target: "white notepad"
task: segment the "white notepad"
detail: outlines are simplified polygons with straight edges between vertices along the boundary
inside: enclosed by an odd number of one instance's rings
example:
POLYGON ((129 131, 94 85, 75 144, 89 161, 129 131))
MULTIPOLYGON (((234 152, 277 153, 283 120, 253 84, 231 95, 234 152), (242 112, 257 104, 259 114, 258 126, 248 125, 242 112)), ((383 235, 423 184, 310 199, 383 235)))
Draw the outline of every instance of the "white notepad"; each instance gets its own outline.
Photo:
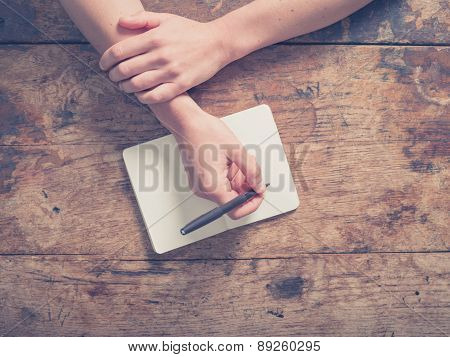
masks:
POLYGON ((271 110, 267 105, 262 105, 222 118, 250 152, 254 153, 262 169, 263 181, 271 184, 265 194, 265 199, 257 211, 238 220, 232 220, 227 215, 185 236, 181 235, 180 230, 184 225, 215 207, 214 203, 196 196, 188 189, 187 179, 174 137, 170 135, 125 149, 123 155, 126 166, 154 251, 161 254, 231 229, 272 217, 296 209, 300 204, 289 166, 271 110))

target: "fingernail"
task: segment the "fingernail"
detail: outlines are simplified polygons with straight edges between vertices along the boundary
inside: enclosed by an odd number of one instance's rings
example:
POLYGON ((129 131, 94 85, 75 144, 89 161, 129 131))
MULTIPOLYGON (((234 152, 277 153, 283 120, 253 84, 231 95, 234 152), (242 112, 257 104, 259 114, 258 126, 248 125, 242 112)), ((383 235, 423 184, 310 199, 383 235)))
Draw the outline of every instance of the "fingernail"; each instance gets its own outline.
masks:
POLYGON ((99 65, 100 69, 104 71, 105 70, 101 62, 99 62, 99 65))

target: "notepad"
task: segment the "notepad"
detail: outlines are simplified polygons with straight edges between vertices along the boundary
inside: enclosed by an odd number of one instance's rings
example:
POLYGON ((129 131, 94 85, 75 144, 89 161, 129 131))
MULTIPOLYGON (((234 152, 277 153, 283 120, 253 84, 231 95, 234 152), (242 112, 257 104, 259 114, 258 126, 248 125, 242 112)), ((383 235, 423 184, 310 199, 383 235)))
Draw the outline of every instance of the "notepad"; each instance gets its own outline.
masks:
POLYGON ((161 254, 215 235, 225 231, 260 221, 296 209, 299 205, 299 199, 282 143, 270 108, 266 105, 261 105, 222 118, 229 127, 246 147, 250 153, 254 154, 261 166, 264 182, 270 183, 263 202, 256 212, 237 220, 233 220, 225 216, 185 236, 181 235, 180 230, 184 225, 208 211, 216 207, 216 204, 193 194, 188 187, 188 181, 174 137, 170 135, 125 149, 123 156, 135 195, 154 251, 161 254))

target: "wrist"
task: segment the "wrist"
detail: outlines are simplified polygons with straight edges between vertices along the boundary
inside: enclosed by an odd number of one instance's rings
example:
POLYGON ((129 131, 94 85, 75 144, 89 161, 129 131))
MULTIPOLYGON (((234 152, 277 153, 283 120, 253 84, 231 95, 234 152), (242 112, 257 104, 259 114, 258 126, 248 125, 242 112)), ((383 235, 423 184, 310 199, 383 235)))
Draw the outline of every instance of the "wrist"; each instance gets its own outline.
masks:
POLYGON ((150 105, 153 112, 162 124, 173 133, 188 130, 192 122, 198 117, 204 114, 203 110, 202 110, 188 94, 184 93, 167 102, 158 104, 150 105))
POLYGON ((245 56, 254 51, 249 40, 247 31, 239 25, 238 21, 233 18, 233 12, 211 21, 210 23, 217 35, 217 42, 219 50, 222 54, 224 66, 245 56))

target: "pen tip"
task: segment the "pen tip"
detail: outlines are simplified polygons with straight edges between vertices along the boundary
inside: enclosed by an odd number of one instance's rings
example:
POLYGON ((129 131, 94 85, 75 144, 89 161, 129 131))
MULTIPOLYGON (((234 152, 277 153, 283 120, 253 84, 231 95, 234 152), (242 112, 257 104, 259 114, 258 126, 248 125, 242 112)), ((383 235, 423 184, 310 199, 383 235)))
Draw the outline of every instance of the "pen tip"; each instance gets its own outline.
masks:
POLYGON ((181 228, 180 232, 183 236, 184 235, 187 233, 182 229, 181 228))

